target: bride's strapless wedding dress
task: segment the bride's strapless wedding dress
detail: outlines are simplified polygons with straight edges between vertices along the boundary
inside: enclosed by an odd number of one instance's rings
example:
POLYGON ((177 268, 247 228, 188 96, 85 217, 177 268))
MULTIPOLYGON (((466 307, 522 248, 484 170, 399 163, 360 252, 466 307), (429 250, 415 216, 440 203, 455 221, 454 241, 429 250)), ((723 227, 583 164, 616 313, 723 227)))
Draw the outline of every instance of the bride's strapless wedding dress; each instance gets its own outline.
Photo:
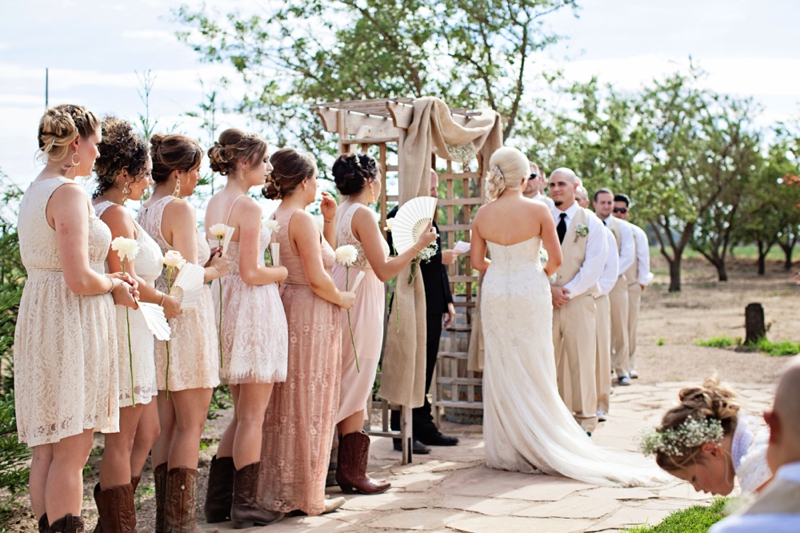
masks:
POLYGON ((538 236, 516 244, 505 246, 488 242, 492 262, 483 280, 481 314, 484 338, 485 356, 483 380, 485 453, 487 466, 504 470, 559 475, 594 484, 609 486, 645 486, 663 483, 671 479, 650 460, 636 454, 595 446, 573 417, 558 394, 552 332, 552 303, 549 282, 539 260, 541 240, 538 236))

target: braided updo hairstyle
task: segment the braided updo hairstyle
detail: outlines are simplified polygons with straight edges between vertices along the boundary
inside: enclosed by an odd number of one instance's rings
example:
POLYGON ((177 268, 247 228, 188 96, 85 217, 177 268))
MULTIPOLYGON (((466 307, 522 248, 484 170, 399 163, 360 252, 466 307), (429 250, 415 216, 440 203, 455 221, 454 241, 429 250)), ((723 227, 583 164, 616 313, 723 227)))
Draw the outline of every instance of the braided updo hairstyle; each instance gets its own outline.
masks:
POLYGON ((45 160, 60 161, 66 159, 69 153, 69 145, 79 136, 85 139, 100 129, 100 121, 96 115, 82 106, 65 104, 54 107, 48 108, 40 120, 38 131, 38 144, 41 158, 45 160))
POLYGON ((368 154, 361 153, 359 154, 346 154, 340 155, 334 163, 332 168, 332 172, 336 186, 340 193, 344 195, 357 195, 367 186, 377 178, 378 172, 377 164, 374 158, 368 154))
POLYGON ((282 148, 271 154, 270 161, 273 168, 267 179, 262 191, 265 198, 279 200, 292 194, 305 178, 313 179, 317 171, 316 164, 311 154, 299 151, 293 148, 282 148))
POLYGON ((134 132, 132 124, 128 121, 111 116, 106 116, 102 123, 102 139, 98 148, 100 155, 95 163, 95 170, 97 177, 97 188, 92 197, 96 198, 113 188, 120 173, 125 170, 135 183, 143 178, 149 154, 149 148, 146 142, 134 132))
POLYGON ((491 201, 495 200, 507 189, 519 189, 523 181, 530 173, 530 166, 527 157, 517 149, 508 147, 502 147, 494 152, 489 161, 489 170, 486 176, 486 181, 485 185, 487 198, 491 201))
POLYGON ((235 128, 230 128, 222 132, 217 142, 208 150, 208 154, 212 171, 216 172, 222 175, 227 175, 235 170, 239 161, 245 161, 249 167, 253 167, 265 157, 268 147, 266 141, 257 134, 249 134, 235 128))
POLYGON ((154 182, 159 183, 166 182, 173 171, 191 171, 200 167, 204 153, 198 142, 182 134, 155 134, 150 138, 153 167, 152 175, 154 182))
MULTIPOLYGON (((663 416, 662 421, 657 431, 661 431, 678 428, 690 417, 695 420, 710 419, 716 419, 720 421, 725 436, 734 432, 736 428, 740 406, 735 392, 729 386, 721 385, 717 376, 713 375, 704 380, 702 386, 686 387, 679 392, 680 405, 672 408, 663 416)), ((699 445, 688 449, 680 456, 671 455, 664 452, 658 452, 655 456, 658 466, 667 471, 680 470, 696 462, 703 446, 699 445)))

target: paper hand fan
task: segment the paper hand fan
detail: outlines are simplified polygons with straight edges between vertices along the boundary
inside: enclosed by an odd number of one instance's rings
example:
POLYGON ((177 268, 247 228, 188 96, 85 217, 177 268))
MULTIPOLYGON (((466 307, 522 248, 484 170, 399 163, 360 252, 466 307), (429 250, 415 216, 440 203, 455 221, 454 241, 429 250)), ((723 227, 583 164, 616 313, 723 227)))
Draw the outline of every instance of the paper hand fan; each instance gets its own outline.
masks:
POLYGON ((363 279, 364 279, 365 275, 365 271, 359 271, 357 274, 353 283, 349 290, 352 292, 355 292, 363 279))
POLYGON ((417 197, 408 201, 399 208, 394 220, 392 227, 392 238, 395 247, 399 255, 415 245, 420 235, 432 220, 436 210, 437 199, 432 197, 417 197))
POLYGON ((193 310, 196 308, 201 295, 204 279, 204 268, 191 263, 186 263, 180 270, 170 291, 170 296, 174 297, 180 301, 182 310, 193 310))
POLYGON ((143 302, 139 302, 139 309, 144 317, 150 332, 154 335, 156 339, 163 341, 170 340, 171 329, 165 316, 162 307, 155 304, 143 302))
POLYGON ((228 250, 228 246, 230 242, 235 231, 235 228, 226 226, 225 234, 222 240, 222 256, 225 256, 228 250))

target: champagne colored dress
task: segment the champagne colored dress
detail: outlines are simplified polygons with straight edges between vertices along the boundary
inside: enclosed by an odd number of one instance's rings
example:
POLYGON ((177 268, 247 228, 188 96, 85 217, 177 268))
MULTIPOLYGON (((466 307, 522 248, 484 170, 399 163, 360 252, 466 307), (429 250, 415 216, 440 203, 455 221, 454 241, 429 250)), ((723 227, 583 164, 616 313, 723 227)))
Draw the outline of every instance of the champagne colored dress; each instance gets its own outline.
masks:
MULTIPOLYGON (((278 211, 275 216, 280 226, 276 239, 280 246, 280 263, 290 272, 280 288, 289 328, 289 352, 286 382, 275 385, 264 423, 258 496, 261 504, 267 510, 285 512, 299 510, 311 515, 320 515, 324 509, 324 490, 339 400, 341 372, 341 314, 338 306, 315 295, 309 286, 299 255, 293 254, 289 237, 290 220, 296 211, 278 211)), ((335 253, 321 235, 323 265, 329 272, 335 261, 335 253)))
MULTIPOLYGON (((116 311, 117 350, 120 407, 132 407, 134 399, 137 404, 148 404, 157 393, 156 372, 154 349, 154 338, 141 311, 117 306, 116 311), (130 352, 128 344, 128 331, 126 318, 126 308, 130 325, 130 352), (133 396, 131 392, 131 359, 133 370, 133 396)), ((162 270, 161 251, 159 246, 134 219, 135 239, 140 247, 134 261, 136 274, 152 287, 162 270)), ((105 201, 94 205, 96 216, 101 217, 108 208, 117 204, 105 201)), ((115 250, 108 253, 116 254, 115 250)))
MULTIPOLYGON (((205 388, 213 388, 219 385, 219 362, 217 329, 215 321, 211 291, 208 285, 204 285, 202 295, 195 310, 185 310, 177 317, 169 321, 171 329, 171 338, 169 342, 169 391, 176 391, 205 388)), ((164 209, 169 202, 177 198, 167 195, 146 207, 141 208, 138 215, 138 221, 142 228, 153 237, 160 247, 163 254, 175 249, 166 242, 161 231, 162 220, 164 209)), ((167 390, 167 363, 166 342, 156 340, 156 373, 158 390, 167 390)), ((202 266, 210 259, 210 248, 203 234, 197 230, 197 257, 184 259, 202 266)), ((156 289, 167 293, 167 269, 156 279, 156 289)), ((173 271, 171 281, 174 282, 177 273, 173 271)))
MULTIPOLYGON (((21 258, 27 272, 27 279, 22 296, 16 325, 14 351, 15 378, 15 406, 19 441, 31 447, 54 443, 92 428, 108 433, 119 431, 116 312, 112 296, 108 294, 86 296, 73 293, 67 286, 64 278, 56 234, 47 221, 46 208, 53 192, 61 186, 77 186, 73 180, 59 177, 31 183, 24 195, 19 209, 18 230, 21 258)), ((87 196, 86 207, 89 213, 88 234, 89 266, 99 274, 103 274, 105 261, 111 242, 111 234, 107 226, 97 218, 87 196)))
MULTIPOLYGON (((339 411, 337 417, 337 423, 365 408, 372 391, 379 361, 383 336, 385 301, 385 292, 384 285, 374 273, 365 255, 361 244, 352 233, 352 219, 359 207, 369 209, 359 203, 351 206, 337 222, 337 246, 352 245, 358 250, 358 258, 349 271, 349 283, 346 283, 347 269, 337 262, 332 269, 334 282, 340 290, 351 289, 354 281, 359 272, 365 272, 364 278, 356 290, 355 306, 350 310, 350 321, 354 333, 351 340, 346 309, 340 311, 342 323, 342 376, 339 411), (353 343, 356 347, 360 371, 357 369, 353 343)), ((388 244, 383 240, 384 253, 388 258, 389 250, 388 244)), ((368 415, 365 410, 365 420, 368 415)))
MULTIPOLYGON (((222 284, 222 350, 224 364, 220 371, 221 378, 230 384, 282 382, 286 380, 288 352, 288 334, 286 317, 277 284, 257 285, 247 284, 242 280, 239 269, 239 242, 230 242, 225 252, 230 262, 230 273, 221 279, 215 279, 212 284, 217 328, 219 324, 220 281, 222 284)), ((264 254, 270 242, 271 232, 262 224, 258 252, 258 265, 265 266, 264 254)), ((238 197, 231 206, 231 213, 237 201, 238 197)), ((230 212, 226 223, 230 221, 230 212)))

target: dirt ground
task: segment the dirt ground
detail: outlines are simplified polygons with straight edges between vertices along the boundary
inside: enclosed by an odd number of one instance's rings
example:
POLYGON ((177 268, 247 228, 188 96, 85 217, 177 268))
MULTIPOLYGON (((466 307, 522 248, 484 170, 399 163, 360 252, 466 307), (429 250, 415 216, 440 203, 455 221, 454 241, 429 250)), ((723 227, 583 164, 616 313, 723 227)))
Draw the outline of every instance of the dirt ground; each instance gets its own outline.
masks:
MULTIPOLYGON (((669 280, 664 259, 658 257, 653 260, 652 270, 657 275, 644 295, 640 317, 637 366, 642 384, 680 381, 695 383, 716 371, 725 382, 772 384, 788 359, 724 349, 698 347, 693 344, 696 340, 720 336, 744 337, 744 310, 747 303, 758 302, 764 306, 769 338, 772 342, 787 340, 800 341, 800 288, 778 262, 769 263, 767 275, 758 277, 752 260, 736 260, 731 262, 729 269, 730 282, 717 282, 715 270, 702 260, 684 260, 683 292, 670 294, 667 290, 669 280)), ((141 531, 152 531, 155 514, 153 478, 148 464, 137 494, 137 514, 141 531)), ((97 480, 103 439, 98 435, 95 440, 96 445, 85 474, 84 511, 89 532, 93 529, 96 519, 96 509, 91 492, 97 480)), ((203 442, 213 448, 201 451, 198 521, 202 521, 202 505, 211 453, 230 412, 224 412, 221 420, 209 421, 203 442)), ((23 500, 21 508, 14 511, 6 531, 10 533, 35 533, 37 529, 27 500, 23 500)))

